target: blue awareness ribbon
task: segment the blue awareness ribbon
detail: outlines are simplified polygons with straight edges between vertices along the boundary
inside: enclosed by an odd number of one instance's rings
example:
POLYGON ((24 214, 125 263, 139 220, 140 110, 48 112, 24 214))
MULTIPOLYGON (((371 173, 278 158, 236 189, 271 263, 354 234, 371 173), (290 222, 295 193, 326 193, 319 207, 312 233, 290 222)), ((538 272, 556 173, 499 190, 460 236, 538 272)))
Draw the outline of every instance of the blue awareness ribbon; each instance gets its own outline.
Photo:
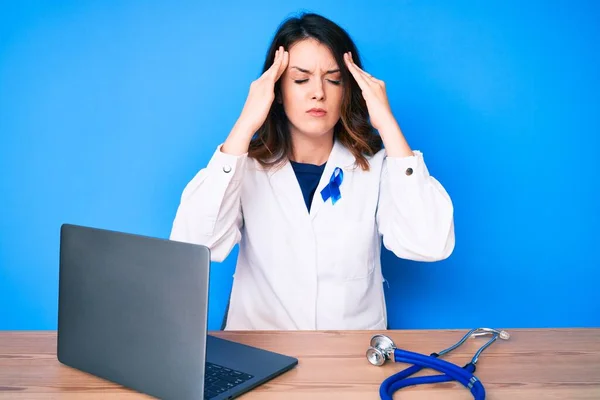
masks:
POLYGON ((324 203, 330 198, 332 199, 332 204, 335 204, 341 197, 340 186, 343 180, 343 173, 342 168, 336 167, 333 172, 331 176, 330 181, 327 186, 322 189, 321 193, 324 203))

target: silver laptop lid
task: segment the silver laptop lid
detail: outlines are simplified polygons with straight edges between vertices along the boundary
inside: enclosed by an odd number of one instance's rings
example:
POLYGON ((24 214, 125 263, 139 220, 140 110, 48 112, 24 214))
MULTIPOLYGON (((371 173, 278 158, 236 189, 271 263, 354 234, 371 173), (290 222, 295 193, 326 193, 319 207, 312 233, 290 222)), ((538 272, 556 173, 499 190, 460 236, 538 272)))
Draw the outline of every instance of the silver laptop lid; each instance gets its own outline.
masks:
POLYGON ((61 227, 59 284, 58 343, 57 354, 60 362, 147 394, 162 398, 200 399, 203 393, 206 346, 207 314, 210 250, 203 246, 74 225, 66 224, 61 227))

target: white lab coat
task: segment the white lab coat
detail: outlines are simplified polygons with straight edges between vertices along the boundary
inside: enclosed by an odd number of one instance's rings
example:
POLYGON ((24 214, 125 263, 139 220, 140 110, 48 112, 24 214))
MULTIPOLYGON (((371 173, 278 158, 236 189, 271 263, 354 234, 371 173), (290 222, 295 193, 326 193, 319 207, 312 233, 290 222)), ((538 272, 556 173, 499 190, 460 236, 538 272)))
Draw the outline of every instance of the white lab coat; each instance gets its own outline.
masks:
POLYGON ((380 260, 381 238, 385 247, 401 258, 423 261, 435 261, 447 258, 452 252, 455 244, 452 201, 443 186, 428 173, 421 151, 414 151, 413 156, 401 158, 386 157, 384 148, 369 159, 370 171, 354 166, 354 156, 336 140, 308 212, 297 180, 289 161, 280 169, 265 169, 247 155, 235 156, 222 153, 219 145, 209 163, 185 186, 172 228, 171 240, 200 244, 210 247, 212 261, 223 261, 236 244, 240 245, 230 302, 226 330, 320 330, 387 329, 387 317, 380 260), (343 181, 340 187, 341 198, 333 205, 331 199, 323 201, 320 192, 328 184, 335 167, 343 168, 343 181))

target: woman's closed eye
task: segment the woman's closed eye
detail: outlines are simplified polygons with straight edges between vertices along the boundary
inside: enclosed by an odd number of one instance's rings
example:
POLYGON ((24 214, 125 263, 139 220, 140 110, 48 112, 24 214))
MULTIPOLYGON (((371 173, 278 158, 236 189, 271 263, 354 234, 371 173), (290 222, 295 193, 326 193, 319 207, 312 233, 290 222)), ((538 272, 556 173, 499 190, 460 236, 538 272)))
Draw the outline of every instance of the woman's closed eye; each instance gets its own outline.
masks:
MULTIPOLYGON (((334 80, 328 79, 327 81, 335 85, 340 85, 341 83, 341 81, 339 80, 334 80)), ((308 79, 302 79, 300 80, 294 80, 295 83, 300 84, 304 83, 308 81, 308 79)))

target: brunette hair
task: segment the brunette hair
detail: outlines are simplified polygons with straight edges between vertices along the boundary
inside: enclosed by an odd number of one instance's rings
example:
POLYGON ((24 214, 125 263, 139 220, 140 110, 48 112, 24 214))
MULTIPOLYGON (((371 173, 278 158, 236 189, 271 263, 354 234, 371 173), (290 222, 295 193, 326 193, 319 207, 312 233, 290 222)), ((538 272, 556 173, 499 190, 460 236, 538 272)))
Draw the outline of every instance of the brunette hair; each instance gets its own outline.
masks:
MULTIPOLYGON (((364 170, 368 170, 369 166, 366 156, 372 156, 382 148, 382 140, 370 123, 367 107, 358 85, 346 66, 342 56, 346 52, 351 52, 356 65, 362 68, 358 50, 347 32, 329 19, 314 13, 305 13, 297 17, 288 18, 279 27, 268 50, 263 67, 263 73, 271 66, 277 49, 282 45, 287 50, 296 42, 312 38, 329 48, 338 63, 342 77, 343 93, 340 117, 334 128, 334 137, 354 155, 357 164, 364 170)), ((249 146, 249 156, 255 159, 264 167, 277 166, 293 154, 292 142, 288 124, 288 120, 281 103, 274 101, 264 123, 255 134, 249 146)), ((276 98, 281 96, 280 82, 278 80, 275 85, 276 98)))

